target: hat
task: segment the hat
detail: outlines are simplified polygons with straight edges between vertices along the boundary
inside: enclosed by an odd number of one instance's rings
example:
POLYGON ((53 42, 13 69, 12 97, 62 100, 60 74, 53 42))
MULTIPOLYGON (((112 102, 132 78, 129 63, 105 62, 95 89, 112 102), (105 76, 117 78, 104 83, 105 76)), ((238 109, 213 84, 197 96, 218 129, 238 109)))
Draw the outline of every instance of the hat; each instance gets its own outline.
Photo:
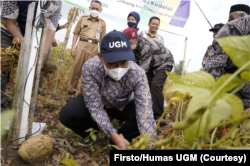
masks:
POLYGON ((138 24, 140 21, 140 16, 137 12, 133 11, 129 13, 128 18, 130 15, 134 16, 138 24))
POLYGON ((237 11, 241 11, 246 12, 249 16, 250 14, 250 7, 248 5, 240 4, 236 4, 238 5, 231 6, 230 13, 229 14, 231 14, 233 12, 237 11))
POLYGON ((134 38, 138 36, 137 31, 135 28, 130 28, 132 27, 126 29, 122 32, 129 38, 130 41, 133 37, 134 38))
POLYGON ((114 30, 105 35, 102 40, 101 45, 100 51, 103 59, 104 59, 104 61, 108 63, 112 63, 124 60, 128 60, 133 61, 135 60, 135 56, 131 48, 131 44, 129 39, 128 38, 124 33, 114 30))
POLYGON ((225 25, 221 23, 219 24, 215 24, 214 28, 211 28, 209 31, 219 30, 225 25))

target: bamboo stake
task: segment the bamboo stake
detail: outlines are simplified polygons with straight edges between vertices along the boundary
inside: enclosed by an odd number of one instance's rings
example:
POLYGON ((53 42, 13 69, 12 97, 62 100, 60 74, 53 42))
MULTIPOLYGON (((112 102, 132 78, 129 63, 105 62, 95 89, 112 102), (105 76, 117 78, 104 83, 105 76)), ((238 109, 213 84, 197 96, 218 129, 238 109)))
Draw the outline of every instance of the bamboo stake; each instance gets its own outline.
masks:
MULTIPOLYGON (((30 42, 32 29, 33 23, 32 25, 34 14, 35 6, 35 2, 34 2, 29 5, 28 10, 26 26, 26 33, 24 38, 22 41, 21 49, 19 57, 19 60, 16 78, 15 83, 15 91, 13 105, 13 109, 16 110, 16 115, 14 121, 13 139, 15 139, 19 138, 20 128, 22 113, 23 103, 25 83, 27 77, 28 63, 27 59, 29 59, 30 51, 30 42)), ((18 146, 18 140, 14 141, 13 141, 12 145, 14 146, 18 146)))
POLYGON ((64 58, 65 52, 69 38, 70 33, 72 28, 73 22, 75 21, 76 15, 78 9, 76 8, 74 8, 73 16, 72 16, 68 26, 67 31, 64 42, 62 49, 62 51, 60 57, 58 68, 58 72, 56 80, 55 90, 54 91, 54 95, 56 94, 58 86, 59 78, 61 71, 64 58))
POLYGON ((182 75, 180 76, 183 76, 185 69, 185 62, 186 56, 187 42, 188 38, 186 36, 185 46, 184 55, 183 62, 182 71, 182 75))
POLYGON ((185 70, 187 70, 190 63, 191 59, 189 59, 187 66, 185 70))
MULTIPOLYGON (((44 47, 47 33, 47 25, 43 30, 40 42, 39 51, 39 55, 37 64, 36 69, 36 74, 35 85, 33 91, 31 102, 31 110, 29 112, 29 118, 28 131, 28 135, 31 135, 32 133, 32 126, 34 118, 34 112, 36 104, 38 91, 39 85, 40 76, 42 63, 44 51, 44 47)), ((46 20, 47 22, 47 19, 46 20)))

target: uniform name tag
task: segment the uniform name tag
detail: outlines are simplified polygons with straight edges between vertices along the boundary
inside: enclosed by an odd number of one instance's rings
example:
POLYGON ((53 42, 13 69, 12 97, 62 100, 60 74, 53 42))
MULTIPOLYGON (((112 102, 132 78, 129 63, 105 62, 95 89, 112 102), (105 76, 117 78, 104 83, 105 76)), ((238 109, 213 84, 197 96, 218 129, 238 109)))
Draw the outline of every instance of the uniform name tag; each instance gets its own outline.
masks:
POLYGON ((96 35, 96 39, 100 39, 100 33, 97 33, 96 35))

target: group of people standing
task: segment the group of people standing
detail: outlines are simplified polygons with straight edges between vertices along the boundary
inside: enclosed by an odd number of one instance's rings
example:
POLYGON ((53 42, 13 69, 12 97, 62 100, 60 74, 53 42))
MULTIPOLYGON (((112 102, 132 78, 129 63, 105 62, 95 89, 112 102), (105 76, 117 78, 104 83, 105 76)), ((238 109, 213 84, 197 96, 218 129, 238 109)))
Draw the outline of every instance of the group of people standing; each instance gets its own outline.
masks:
MULTIPOLYGON (((225 25, 221 23, 216 25, 209 31, 213 31, 213 37, 214 39, 212 45, 209 46, 205 55, 203 59, 202 65, 203 65, 205 71, 213 75, 216 80, 221 76, 228 73, 234 73, 238 68, 234 65, 232 61, 228 56, 222 49, 216 41, 216 39, 224 37, 233 36, 241 36, 250 35, 250 8, 248 5, 242 4, 232 5, 229 12, 228 21, 225 25)), ((238 92, 235 95, 239 97, 242 101, 244 105, 244 109, 246 109, 250 108, 250 83, 248 83, 238 92)))

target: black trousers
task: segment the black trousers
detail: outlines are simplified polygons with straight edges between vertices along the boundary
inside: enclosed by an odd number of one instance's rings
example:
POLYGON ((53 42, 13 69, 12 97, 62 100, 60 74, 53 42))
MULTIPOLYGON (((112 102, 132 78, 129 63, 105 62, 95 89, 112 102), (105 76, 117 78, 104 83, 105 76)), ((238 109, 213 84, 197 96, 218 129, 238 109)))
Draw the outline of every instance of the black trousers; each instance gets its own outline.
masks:
MULTIPOLYGON (((59 114, 59 118, 62 124, 69 128, 77 134, 84 138, 88 136, 90 132, 85 132, 87 129, 92 128, 96 130, 101 131, 100 130, 96 122, 92 120, 91 115, 85 105, 83 94, 79 94, 76 98, 62 108, 61 112, 59 114)), ((134 100, 131 100, 126 106, 123 111, 122 111, 115 109, 106 109, 107 114, 112 117, 114 118, 125 122, 122 127, 118 130, 118 134, 122 134, 130 143, 132 139, 140 135, 138 128, 136 117, 136 113, 135 104, 134 100)))
POLYGON ((160 118, 164 111, 164 98, 162 90, 163 90, 164 84, 167 78, 166 70, 164 69, 162 70, 158 70, 154 76, 152 70, 150 70, 147 74, 147 76, 149 84, 151 94, 153 103, 153 107, 154 117, 155 119, 160 118))

